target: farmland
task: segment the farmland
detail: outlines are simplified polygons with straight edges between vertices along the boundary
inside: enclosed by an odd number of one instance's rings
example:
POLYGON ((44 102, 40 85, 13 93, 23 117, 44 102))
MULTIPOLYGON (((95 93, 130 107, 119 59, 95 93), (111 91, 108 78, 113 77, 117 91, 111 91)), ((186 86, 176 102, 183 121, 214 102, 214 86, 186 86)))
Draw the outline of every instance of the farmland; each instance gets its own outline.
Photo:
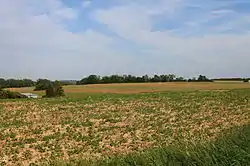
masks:
MULTIPOLYGON (((246 89, 250 88, 250 84, 248 83, 236 82, 213 82, 211 83, 137 83, 115 84, 106 84, 84 85, 73 85, 65 86, 64 89, 66 93, 72 97, 75 97, 77 93, 81 95, 81 94, 90 93, 99 93, 132 94, 142 93, 153 92, 175 91, 184 91, 205 90, 220 90, 241 89, 246 89)), ((34 87, 30 87, 26 88, 9 88, 9 90, 26 93, 28 92, 35 93, 42 95, 43 93, 44 92, 39 92, 33 91, 34 87)))
MULTIPOLYGON (((191 163, 210 165, 248 165, 250 149, 249 140, 250 110, 250 83, 222 83, 159 83, 137 84, 113 84, 107 85, 65 86, 66 97, 59 98, 43 99, 0 100, 0 163, 10 165, 47 164, 61 165, 67 163, 72 165, 81 163, 80 165, 118 165, 149 165, 152 156, 154 163, 150 165, 161 165, 165 157, 156 160, 154 156, 180 156, 186 164, 191 163), (226 143, 217 142, 223 138, 234 139, 233 148, 228 148, 226 143), (234 133, 243 134, 240 138, 234 133)), ((33 88, 9 89, 15 91, 33 93, 33 88)), ((174 166, 179 162, 172 158, 165 162, 173 161, 174 166)), ((35 92, 42 96, 44 92, 35 92)))

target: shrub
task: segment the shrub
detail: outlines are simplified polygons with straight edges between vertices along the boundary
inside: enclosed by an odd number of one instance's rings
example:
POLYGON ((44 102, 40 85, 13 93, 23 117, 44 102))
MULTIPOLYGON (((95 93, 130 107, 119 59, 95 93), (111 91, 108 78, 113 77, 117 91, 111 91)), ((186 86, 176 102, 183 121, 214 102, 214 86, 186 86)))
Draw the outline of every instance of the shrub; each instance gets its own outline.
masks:
POLYGON ((57 97, 66 95, 64 93, 63 87, 61 86, 60 82, 56 81, 54 82, 52 84, 52 82, 49 84, 47 89, 46 90, 46 95, 43 97, 57 97))
POLYGON ((7 99, 9 95, 8 95, 7 91, 1 90, 0 91, 0 99, 7 99))
POLYGON ((8 99, 23 98, 28 98, 26 96, 21 94, 17 92, 13 92, 6 90, 0 90, 0 99, 8 99))

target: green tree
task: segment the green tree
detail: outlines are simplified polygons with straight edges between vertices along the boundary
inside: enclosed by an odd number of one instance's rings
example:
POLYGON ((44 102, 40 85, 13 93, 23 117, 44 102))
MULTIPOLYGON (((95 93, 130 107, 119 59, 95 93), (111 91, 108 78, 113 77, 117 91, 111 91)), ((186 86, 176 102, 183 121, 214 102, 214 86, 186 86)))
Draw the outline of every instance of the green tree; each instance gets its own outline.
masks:
POLYGON ((65 96, 63 88, 59 81, 54 81, 56 82, 51 82, 49 83, 47 88, 46 91, 46 95, 43 97, 56 97, 65 96))
POLYGON ((186 80, 182 77, 176 77, 175 81, 178 82, 185 82, 186 80))
POLYGON ((157 75, 153 75, 155 76, 150 80, 153 82, 161 82, 161 77, 157 75))
POLYGON ((60 82, 59 81, 55 81, 54 86, 55 84, 56 91, 56 95, 59 96, 65 96, 63 87, 62 86, 60 82))
POLYGON ((100 76, 95 75, 91 75, 87 77, 82 79, 83 80, 79 80, 81 81, 77 84, 84 84, 82 85, 87 84, 97 84, 101 82, 100 80, 100 76))
POLYGON ((149 82, 150 80, 149 76, 147 75, 146 75, 142 76, 143 83, 144 82, 149 82))
POLYGON ((211 82, 213 81, 209 79, 205 76, 201 75, 200 74, 197 80, 199 82, 211 82))
POLYGON ((0 86, 5 87, 3 88, 8 88, 23 87, 29 87, 34 86, 34 81, 33 81, 29 79, 10 79, 6 80, 2 78, 0 78, 0 86))
POLYGON ((35 86, 35 90, 34 88, 35 91, 44 90, 48 89, 51 83, 51 81, 47 79, 38 79, 35 86))
POLYGON ((0 79, 0 87, 4 88, 5 86, 6 88, 6 83, 5 79, 1 78, 0 79))
POLYGON ((250 79, 244 79, 243 82, 249 82, 250 79))

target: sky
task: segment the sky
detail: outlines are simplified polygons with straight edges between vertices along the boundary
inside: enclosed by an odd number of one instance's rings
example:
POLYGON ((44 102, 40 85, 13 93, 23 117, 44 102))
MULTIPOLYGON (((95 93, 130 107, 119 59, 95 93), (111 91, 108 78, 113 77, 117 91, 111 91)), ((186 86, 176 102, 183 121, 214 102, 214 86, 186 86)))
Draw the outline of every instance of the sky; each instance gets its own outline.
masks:
POLYGON ((142 75, 165 74, 171 73, 189 78, 202 74, 211 78, 220 77, 250 77, 250 0, 245 0, 0 0, 0 77, 7 78, 28 78, 35 79, 39 78, 58 79, 80 79, 91 74, 103 75, 122 74, 142 75))

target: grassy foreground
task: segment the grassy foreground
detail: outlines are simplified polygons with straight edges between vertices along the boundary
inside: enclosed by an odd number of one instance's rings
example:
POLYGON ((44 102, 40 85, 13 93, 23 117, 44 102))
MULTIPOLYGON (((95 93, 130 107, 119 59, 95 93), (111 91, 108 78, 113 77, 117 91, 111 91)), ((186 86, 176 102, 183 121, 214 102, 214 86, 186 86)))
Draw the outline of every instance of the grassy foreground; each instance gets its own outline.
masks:
POLYGON ((241 90, 217 91, 162 92, 141 94, 85 94, 75 98, 71 97, 47 99, 0 100, 0 164, 5 165, 27 165, 32 164, 59 165, 63 164, 74 165, 193 165, 249 165, 249 136, 250 112, 250 89, 241 90))
POLYGON ((177 146, 170 146, 163 148, 156 148, 139 153, 136 153, 124 156, 118 156, 97 161, 78 160, 74 161, 67 162, 57 161, 49 163, 49 165, 62 166, 75 166, 79 165, 100 166, 163 166, 169 165, 174 166, 214 166, 250 166, 250 125, 244 125, 244 126, 231 129, 227 131, 226 135, 221 135, 219 139, 213 142, 209 142, 205 144, 194 143, 192 144, 183 144, 181 143, 177 146))

